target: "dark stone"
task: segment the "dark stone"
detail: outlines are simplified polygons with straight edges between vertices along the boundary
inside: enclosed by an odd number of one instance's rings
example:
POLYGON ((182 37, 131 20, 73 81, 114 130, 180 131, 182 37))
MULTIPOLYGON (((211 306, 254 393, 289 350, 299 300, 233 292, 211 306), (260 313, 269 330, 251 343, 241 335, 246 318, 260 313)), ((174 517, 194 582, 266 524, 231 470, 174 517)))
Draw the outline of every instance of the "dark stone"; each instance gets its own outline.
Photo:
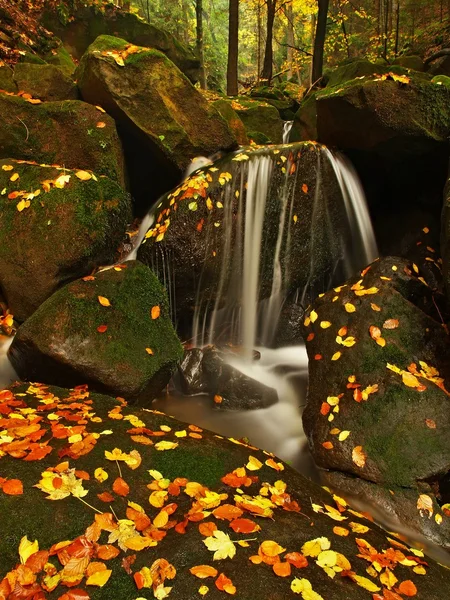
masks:
POLYGON ((194 348, 185 350, 184 355, 178 367, 177 382, 184 395, 193 395, 207 392, 207 383, 205 380, 203 369, 203 350, 199 348, 194 348))
POLYGON ((44 383, 74 386, 89 383, 95 390, 112 393, 146 405, 158 395, 167 384, 182 354, 182 348, 170 321, 166 292, 149 268, 134 260, 116 268, 111 268, 97 273, 94 278, 87 280, 78 280, 67 285, 52 296, 19 328, 9 351, 10 360, 19 376, 27 380, 35 380, 39 377, 44 383), (157 305, 161 313, 155 319, 151 310, 157 305), (106 298, 110 305, 105 306, 99 301, 106 298), (106 326, 107 330, 99 333, 98 326, 106 326))

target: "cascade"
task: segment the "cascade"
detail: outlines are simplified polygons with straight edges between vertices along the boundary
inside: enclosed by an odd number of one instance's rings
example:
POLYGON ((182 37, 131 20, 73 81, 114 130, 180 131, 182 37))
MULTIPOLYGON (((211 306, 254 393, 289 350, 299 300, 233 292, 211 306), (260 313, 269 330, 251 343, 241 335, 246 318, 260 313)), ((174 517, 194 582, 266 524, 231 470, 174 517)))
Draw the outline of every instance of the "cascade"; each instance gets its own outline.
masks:
POLYGON ((282 143, 284 144, 288 144, 289 142, 290 134, 294 123, 293 119, 289 121, 285 121, 283 128, 283 132, 282 143))

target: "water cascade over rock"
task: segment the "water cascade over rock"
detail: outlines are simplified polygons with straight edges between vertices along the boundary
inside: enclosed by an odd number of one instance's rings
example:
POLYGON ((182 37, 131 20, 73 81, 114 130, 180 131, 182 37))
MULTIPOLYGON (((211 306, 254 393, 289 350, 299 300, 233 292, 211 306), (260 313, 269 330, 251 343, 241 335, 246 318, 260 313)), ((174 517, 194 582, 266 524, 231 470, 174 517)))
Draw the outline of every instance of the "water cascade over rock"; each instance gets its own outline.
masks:
POLYGON ((154 224, 148 231, 138 252, 139 259, 153 268, 168 290, 173 315, 182 336, 191 337, 194 345, 233 343, 243 345, 248 354, 258 343, 268 347, 275 342, 280 313, 289 303, 302 307, 313 296, 328 289, 333 282, 342 281, 376 257, 376 247, 362 189, 355 173, 343 158, 316 144, 302 143, 267 148, 245 149, 196 172, 161 200, 149 216, 147 222, 154 216, 154 224))

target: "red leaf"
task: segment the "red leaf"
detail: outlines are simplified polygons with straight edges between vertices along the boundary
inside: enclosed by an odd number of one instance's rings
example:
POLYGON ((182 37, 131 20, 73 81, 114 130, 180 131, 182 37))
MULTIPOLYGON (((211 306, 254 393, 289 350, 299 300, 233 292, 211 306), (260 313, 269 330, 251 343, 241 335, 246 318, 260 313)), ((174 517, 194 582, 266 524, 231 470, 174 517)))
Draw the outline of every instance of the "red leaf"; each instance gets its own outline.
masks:
POLYGON ((130 490, 129 486, 128 485, 123 478, 119 477, 114 481, 113 486, 113 491, 117 494, 124 497, 128 495, 130 490))
POLYGON ((18 479, 9 479, 3 484, 2 489, 5 494, 10 495, 22 495, 23 493, 23 486, 22 482, 18 479))

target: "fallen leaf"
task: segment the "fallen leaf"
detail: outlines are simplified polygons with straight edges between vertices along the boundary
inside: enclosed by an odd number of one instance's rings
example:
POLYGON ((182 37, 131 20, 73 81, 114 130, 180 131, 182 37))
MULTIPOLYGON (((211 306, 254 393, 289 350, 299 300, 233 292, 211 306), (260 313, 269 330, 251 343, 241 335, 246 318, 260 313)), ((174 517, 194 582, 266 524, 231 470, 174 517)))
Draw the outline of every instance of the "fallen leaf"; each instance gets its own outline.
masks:
POLYGON ((98 296, 98 300, 101 305, 105 307, 110 307, 111 305, 111 304, 108 298, 102 296, 98 296))

